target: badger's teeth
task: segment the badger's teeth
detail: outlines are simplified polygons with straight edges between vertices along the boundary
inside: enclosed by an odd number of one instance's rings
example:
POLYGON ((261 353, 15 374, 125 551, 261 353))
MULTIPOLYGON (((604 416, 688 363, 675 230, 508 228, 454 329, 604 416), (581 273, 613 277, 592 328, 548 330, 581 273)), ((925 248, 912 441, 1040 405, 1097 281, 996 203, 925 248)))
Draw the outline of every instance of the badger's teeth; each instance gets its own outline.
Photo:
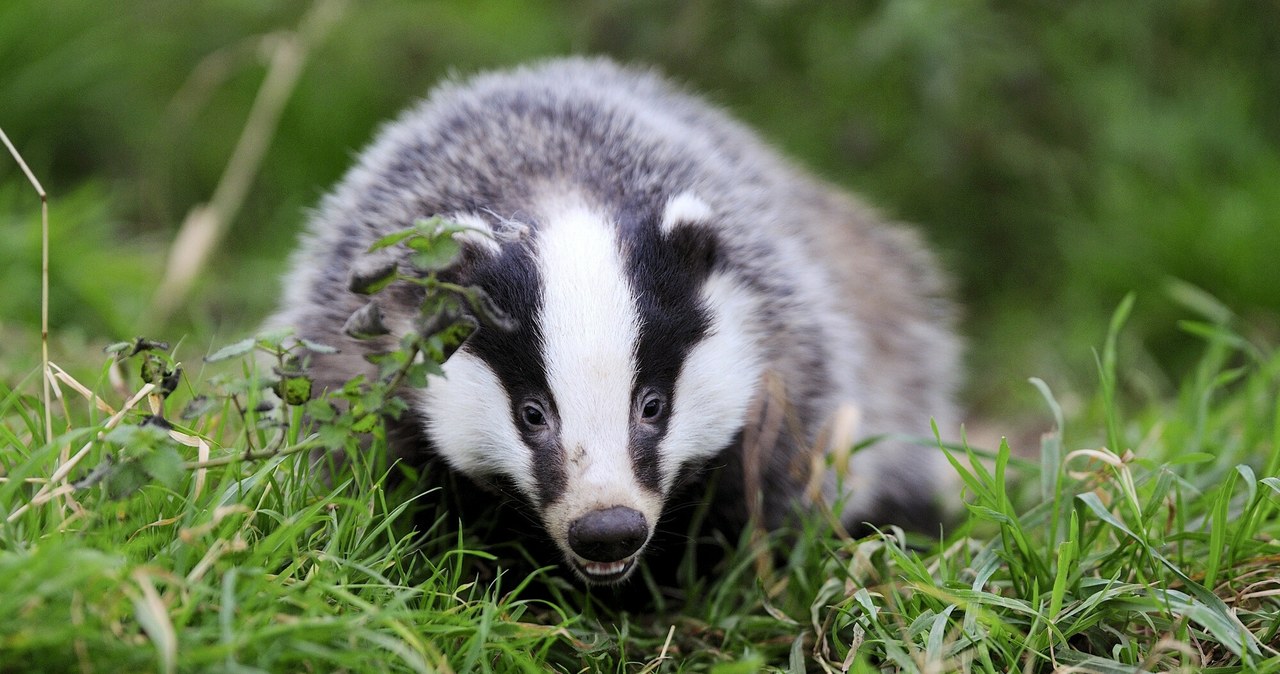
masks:
POLYGON ((623 560, 612 562, 606 562, 581 561, 580 564, 583 570, 588 574, 595 576, 608 576, 620 573, 632 562, 633 558, 628 558, 623 560))
POLYGON ((625 569, 626 563, 620 561, 608 563, 589 562, 583 565, 584 569, 591 575, 598 575, 602 576, 615 574, 625 569))

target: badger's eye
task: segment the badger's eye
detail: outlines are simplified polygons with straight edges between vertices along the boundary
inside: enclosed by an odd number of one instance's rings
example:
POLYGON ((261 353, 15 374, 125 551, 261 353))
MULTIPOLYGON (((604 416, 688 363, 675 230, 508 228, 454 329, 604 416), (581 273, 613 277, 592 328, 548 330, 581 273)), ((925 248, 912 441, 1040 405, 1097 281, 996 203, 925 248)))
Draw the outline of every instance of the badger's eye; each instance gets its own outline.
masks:
POLYGON ((649 391, 642 400, 641 413, 641 418, 646 421, 654 421, 663 416, 666 410, 665 400, 661 394, 655 391, 649 391))
POLYGON ((535 429, 545 427, 547 424, 546 416, 541 407, 535 403, 530 401, 523 404, 521 411, 521 417, 526 426, 535 429))

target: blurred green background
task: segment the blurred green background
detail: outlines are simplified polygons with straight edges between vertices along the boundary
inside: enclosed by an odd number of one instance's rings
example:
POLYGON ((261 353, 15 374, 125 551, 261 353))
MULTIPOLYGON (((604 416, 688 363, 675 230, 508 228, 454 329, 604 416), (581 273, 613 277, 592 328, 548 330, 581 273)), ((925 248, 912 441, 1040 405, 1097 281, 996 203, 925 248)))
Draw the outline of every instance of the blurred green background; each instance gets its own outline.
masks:
MULTIPOLYGON (((312 50, 243 208, 189 301, 162 325, 145 318, 145 308, 162 274, 167 248, 188 209, 210 199, 267 69, 273 34, 295 29, 311 2, 226 0, 220 2, 8 0, 0 4, 0 123, 51 194, 53 226, 52 302, 55 358, 100 362, 100 344, 139 333, 188 342, 188 357, 250 332, 272 307, 282 265, 310 206, 338 178, 377 127, 445 76, 566 53, 604 53, 626 61, 655 64, 724 106, 816 173, 861 194, 892 217, 919 224, 957 278, 970 346, 968 404, 980 414, 1002 414, 1039 404, 1025 377, 1042 376, 1067 403, 1095 382, 1092 347, 1101 343, 1110 313, 1127 291, 1137 291, 1138 307, 1123 343, 1131 394, 1163 396, 1201 347, 1176 321, 1214 311, 1187 287, 1202 289, 1235 312, 1238 329, 1260 342, 1280 339, 1280 3, 1221 0, 1082 0, 1078 2, 939 0, 822 3, 791 0, 710 0, 530 2, 349 2, 340 20, 312 50)), ((0 374, 14 381, 35 366, 39 300, 38 200, 8 157, 0 161, 0 374)))

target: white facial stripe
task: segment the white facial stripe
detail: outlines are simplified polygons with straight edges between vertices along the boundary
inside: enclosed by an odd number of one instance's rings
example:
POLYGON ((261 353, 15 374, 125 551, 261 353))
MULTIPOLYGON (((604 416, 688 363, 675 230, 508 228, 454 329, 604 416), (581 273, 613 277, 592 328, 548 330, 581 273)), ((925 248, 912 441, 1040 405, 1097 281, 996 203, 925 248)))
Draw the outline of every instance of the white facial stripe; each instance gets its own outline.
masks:
POLYGON ((540 316, 547 381, 559 416, 560 442, 565 455, 566 492, 546 509, 544 521, 554 540, 564 547, 570 521, 592 510, 624 504, 643 513, 652 528, 660 513, 661 499, 639 487, 631 462, 629 446, 636 349, 640 319, 613 228, 604 218, 577 202, 568 200, 551 204, 544 212, 546 226, 538 232, 537 253, 544 294, 540 316))
POLYGON ((665 235, 669 233, 679 225, 702 222, 710 219, 713 214, 708 204, 695 194, 691 192, 683 192, 671 198, 666 205, 660 227, 661 233, 665 235))
POLYGON ((560 439, 565 453, 570 485, 591 488, 575 479, 580 476, 632 481, 628 446, 635 349, 639 334, 639 316, 613 232, 604 219, 577 204, 552 213, 538 240, 538 261, 543 284, 543 302, 540 319, 547 379, 560 419, 560 439))
POLYGON ((664 492, 669 491, 682 465, 711 457, 725 446, 742 426, 749 406, 763 374, 763 355, 758 352, 748 330, 755 304, 747 290, 739 286, 726 274, 715 274, 708 279, 703 288, 703 297, 711 317, 711 325, 707 336, 692 348, 686 357, 674 389, 672 414, 661 448, 664 492))
POLYGON ((454 469, 469 475, 503 475, 511 478, 525 497, 532 499, 537 495, 532 468, 532 456, 516 428, 511 416, 511 401, 496 375, 484 361, 463 350, 456 353, 442 366, 446 377, 430 376, 421 405, 421 414, 427 421, 426 430, 437 450, 454 469))

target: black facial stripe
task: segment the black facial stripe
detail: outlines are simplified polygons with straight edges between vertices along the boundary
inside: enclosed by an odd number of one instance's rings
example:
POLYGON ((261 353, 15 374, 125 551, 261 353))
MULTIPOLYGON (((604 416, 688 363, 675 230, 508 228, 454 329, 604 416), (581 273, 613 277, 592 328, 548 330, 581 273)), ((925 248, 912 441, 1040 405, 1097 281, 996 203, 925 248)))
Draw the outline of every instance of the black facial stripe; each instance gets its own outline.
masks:
MULTIPOLYGON (((542 284, 533 247, 529 245, 508 245, 496 256, 478 258, 466 272, 462 282, 481 286, 489 293, 495 304, 519 323, 516 329, 508 332, 482 326, 463 347, 488 364, 506 388, 510 397, 512 421, 533 453, 532 470, 540 506, 555 501, 564 492, 566 485, 564 450, 553 433, 528 429, 522 419, 523 400, 534 397, 542 403, 549 418, 558 418, 554 399, 550 398, 542 347, 542 335, 537 320, 537 309, 541 303, 542 284)), ((530 231, 530 242, 537 234, 530 231)))
MULTIPOLYGON (((657 228, 661 213, 651 211, 638 218, 636 211, 619 215, 619 229, 631 284, 635 294, 641 324, 636 354, 637 373, 636 392, 652 386, 664 394, 670 407, 677 405, 674 386, 689 350, 707 335, 711 320, 701 298, 701 289, 712 268, 715 241, 710 231, 700 227, 680 227, 664 237, 657 228)), ((662 462, 658 447, 665 435, 670 415, 666 414, 653 424, 632 423, 630 442, 633 469, 641 487, 657 492, 661 486, 662 462)))

